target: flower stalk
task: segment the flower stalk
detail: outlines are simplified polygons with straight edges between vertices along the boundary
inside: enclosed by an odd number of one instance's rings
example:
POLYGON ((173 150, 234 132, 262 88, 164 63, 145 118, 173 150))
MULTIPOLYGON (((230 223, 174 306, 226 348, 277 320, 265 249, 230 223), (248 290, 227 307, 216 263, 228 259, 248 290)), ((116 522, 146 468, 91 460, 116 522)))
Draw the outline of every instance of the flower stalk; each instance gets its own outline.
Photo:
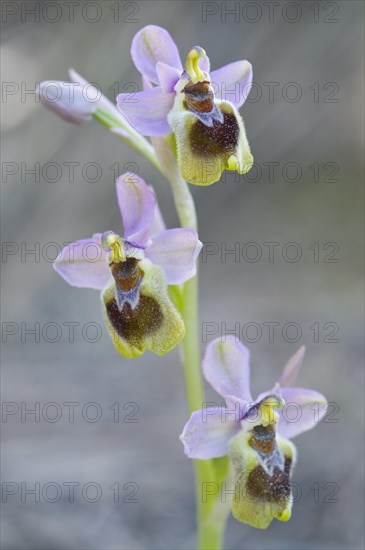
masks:
MULTIPOLYGON (((205 400, 201 366, 198 314, 198 274, 183 285, 181 314, 186 328, 186 333, 182 345, 186 395, 189 414, 201 408, 205 400)), ((198 538, 198 550, 218 550, 222 549, 226 517, 218 515, 212 516, 212 503, 204 497, 207 484, 216 484, 217 480, 214 471, 212 460, 194 460, 196 515, 198 538)))
POLYGON ((101 108, 97 108, 93 114, 94 119, 108 129, 124 142, 139 152, 146 158, 163 174, 162 167, 157 158, 153 147, 149 142, 129 125, 123 124, 119 118, 113 116, 105 110, 101 108))
MULTIPOLYGON (((182 360, 184 372, 186 396, 189 414, 201 408, 205 400, 201 364, 198 297, 198 268, 196 276, 184 283, 182 291, 180 312, 185 325, 186 331, 182 346, 182 360)), ((194 460, 194 466, 197 536, 199 550, 220 550, 222 547, 227 514, 216 514, 212 517, 215 501, 204 499, 204 491, 207 484, 217 484, 212 460, 194 460)), ((153 138, 156 154, 160 158, 164 173, 170 183, 178 216, 182 227, 197 230, 197 219, 194 201, 187 183, 182 179, 172 150, 163 138, 153 138)))

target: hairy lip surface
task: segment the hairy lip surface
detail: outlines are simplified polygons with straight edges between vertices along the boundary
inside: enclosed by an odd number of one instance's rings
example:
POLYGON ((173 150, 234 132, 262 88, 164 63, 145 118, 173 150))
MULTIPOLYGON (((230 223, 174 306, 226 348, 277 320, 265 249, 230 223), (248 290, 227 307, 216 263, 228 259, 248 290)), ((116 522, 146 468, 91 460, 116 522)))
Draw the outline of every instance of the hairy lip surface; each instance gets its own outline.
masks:
POLYGON ((140 294, 139 301, 135 309, 132 309, 129 303, 125 303, 121 311, 120 311, 114 298, 106 304, 106 309, 109 321, 118 335, 137 348, 142 350, 144 338, 156 331, 161 327, 163 320, 163 315, 160 307, 158 303, 154 298, 140 294))

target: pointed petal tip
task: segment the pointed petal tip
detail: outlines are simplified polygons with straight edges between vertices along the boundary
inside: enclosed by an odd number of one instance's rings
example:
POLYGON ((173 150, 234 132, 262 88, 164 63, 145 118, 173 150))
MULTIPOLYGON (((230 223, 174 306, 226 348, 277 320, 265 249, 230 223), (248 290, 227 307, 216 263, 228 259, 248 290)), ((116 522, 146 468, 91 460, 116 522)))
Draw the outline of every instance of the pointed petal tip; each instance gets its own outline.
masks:
POLYGON ((196 250, 196 254, 195 259, 197 258, 203 247, 203 243, 198 239, 197 241, 196 250))
POLYGON ((278 382, 281 387, 285 387, 290 386, 295 382, 298 376, 304 357, 306 349, 304 345, 302 345, 289 359, 285 365, 280 375, 278 382))
POLYGON ((248 362, 250 358, 250 350, 246 345, 242 343, 240 339, 236 336, 232 334, 224 335, 224 341, 222 336, 218 337, 214 339, 208 343, 207 348, 222 347, 228 346, 233 346, 239 348, 247 357, 248 362))
POLYGON ((75 79, 81 78, 81 77, 74 68, 69 68, 68 70, 68 74, 72 82, 73 82, 77 81, 75 79))

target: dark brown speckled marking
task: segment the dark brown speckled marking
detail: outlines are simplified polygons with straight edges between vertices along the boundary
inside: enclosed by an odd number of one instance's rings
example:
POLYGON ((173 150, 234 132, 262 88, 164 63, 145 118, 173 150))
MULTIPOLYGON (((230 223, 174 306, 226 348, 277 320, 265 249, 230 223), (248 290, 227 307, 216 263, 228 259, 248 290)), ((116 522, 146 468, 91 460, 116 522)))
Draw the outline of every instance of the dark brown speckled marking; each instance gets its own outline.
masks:
POLYGON ((154 298, 140 294, 138 306, 133 310, 128 302, 124 304, 122 311, 119 311, 117 304, 114 298, 105 304, 109 321, 119 336, 127 341, 132 345, 140 349, 144 338, 149 335, 155 332, 161 327, 163 320, 163 315, 158 303, 154 298))
POLYGON ((285 457, 285 463, 283 471, 278 468, 275 468, 272 476, 266 473, 262 466, 256 466, 249 475, 247 481, 247 490, 249 496, 266 502, 271 502, 282 503, 290 497, 290 473, 292 461, 289 457, 285 457))
POLYGON ((235 152, 237 146, 239 135, 239 127, 236 118, 233 114, 223 112, 224 120, 222 124, 214 119, 212 127, 209 127, 199 120, 195 121, 190 130, 190 136, 189 134, 191 148, 193 153, 200 157, 209 158, 215 158, 225 156, 229 156, 235 152))

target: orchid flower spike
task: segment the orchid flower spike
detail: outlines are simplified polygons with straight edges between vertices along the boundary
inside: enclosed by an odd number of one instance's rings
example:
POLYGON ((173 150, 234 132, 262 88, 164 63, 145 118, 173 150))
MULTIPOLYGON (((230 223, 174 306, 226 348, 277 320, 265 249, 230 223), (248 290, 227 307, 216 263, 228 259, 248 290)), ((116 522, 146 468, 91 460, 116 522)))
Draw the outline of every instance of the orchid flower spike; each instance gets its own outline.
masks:
POLYGON ((295 387, 288 387, 296 380, 303 358, 305 350, 302 346, 285 366, 279 380, 272 389, 261 394, 254 401, 251 395, 249 381, 250 374, 249 361, 249 351, 242 343, 238 343, 233 336, 227 336, 226 343, 217 338, 208 345, 203 363, 204 376, 217 392, 225 398, 226 406, 193 412, 180 437, 187 456, 194 459, 207 459, 229 455, 234 475, 234 494, 232 500, 232 511, 235 518, 258 528, 267 528, 274 518, 284 521, 290 520, 292 501, 290 481, 296 458, 296 450, 290 438, 313 428, 325 414, 327 402, 324 396, 316 391, 295 387), (288 409, 294 406, 298 409, 295 420, 288 409))
POLYGON ((100 289, 106 324, 117 350, 125 357, 139 357, 147 349, 159 355, 167 353, 184 338, 185 328, 180 315, 170 300, 167 285, 179 285, 194 276, 196 272, 196 260, 202 246, 195 231, 188 229, 174 229, 166 230, 159 210, 154 191, 140 178, 134 174, 128 173, 119 177, 116 182, 117 198, 124 225, 124 238, 111 231, 94 234, 91 238, 78 241, 66 246, 55 261, 54 268, 71 286, 100 289))
POLYGON ((196 46, 188 53, 184 69, 176 45, 168 32, 163 28, 150 24, 138 32, 132 41, 131 54, 136 67, 143 77, 146 90, 136 93, 131 99, 130 94, 118 94, 117 103, 119 109, 137 131, 146 136, 166 135, 173 132, 176 138, 178 162, 182 177, 190 183, 200 185, 209 185, 219 180, 223 170, 236 170, 241 174, 248 172, 252 166, 253 162, 242 119, 238 111, 246 99, 252 84, 252 65, 246 61, 238 61, 211 72, 209 60, 203 48, 196 46))

